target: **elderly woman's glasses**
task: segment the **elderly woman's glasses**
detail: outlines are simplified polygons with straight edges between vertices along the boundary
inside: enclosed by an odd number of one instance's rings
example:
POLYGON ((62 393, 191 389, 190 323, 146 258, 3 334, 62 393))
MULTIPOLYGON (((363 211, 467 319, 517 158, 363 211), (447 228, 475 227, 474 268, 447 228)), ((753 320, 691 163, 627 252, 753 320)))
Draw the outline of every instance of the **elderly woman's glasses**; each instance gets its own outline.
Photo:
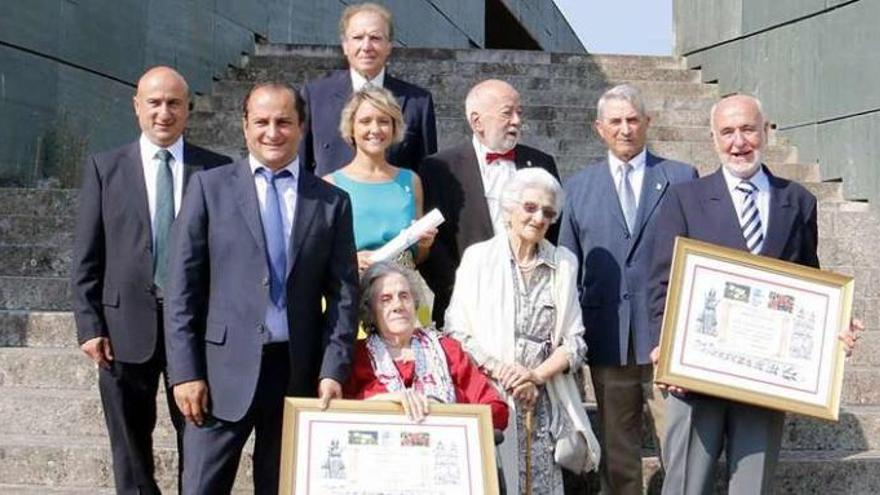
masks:
POLYGON ((534 214, 540 210, 542 212, 542 216, 546 219, 551 220, 555 218, 557 214, 556 210, 553 208, 548 206, 542 207, 538 204, 534 202, 529 201, 525 201, 520 203, 523 211, 530 215, 534 214))

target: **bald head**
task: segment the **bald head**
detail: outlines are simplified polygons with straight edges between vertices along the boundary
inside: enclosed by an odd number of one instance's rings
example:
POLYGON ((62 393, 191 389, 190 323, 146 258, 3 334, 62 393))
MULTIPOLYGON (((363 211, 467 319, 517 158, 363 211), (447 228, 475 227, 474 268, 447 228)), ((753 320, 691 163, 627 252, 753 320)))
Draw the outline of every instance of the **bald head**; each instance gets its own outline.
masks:
POLYGON ((761 154, 766 143, 769 125, 764 116, 761 103, 757 98, 747 95, 734 95, 721 100, 712 107, 711 116, 712 137, 716 151, 722 164, 729 173, 742 179, 747 179, 756 173, 761 163, 761 154))
POLYGON ((186 126, 189 112, 189 90, 187 82, 179 73, 170 67, 158 66, 150 69, 142 75, 138 82, 137 91, 133 99, 134 107, 142 133, 155 145, 161 147, 168 147, 180 138, 186 126))
POLYGON ((518 142, 521 135, 522 117, 522 109, 519 93, 509 84, 500 80, 490 79, 479 83, 470 90, 465 101, 466 112, 469 124, 478 140, 486 147, 494 151, 503 152, 513 148, 518 142))

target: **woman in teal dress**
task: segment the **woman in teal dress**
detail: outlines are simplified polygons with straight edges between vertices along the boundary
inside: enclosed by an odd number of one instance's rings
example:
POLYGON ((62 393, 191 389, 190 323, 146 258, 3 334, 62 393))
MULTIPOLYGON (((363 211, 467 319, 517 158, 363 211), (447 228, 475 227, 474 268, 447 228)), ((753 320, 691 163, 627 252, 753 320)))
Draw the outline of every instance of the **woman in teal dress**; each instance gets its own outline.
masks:
MULTIPOLYGON (((388 90, 378 87, 368 87, 352 94, 342 112, 340 120, 340 131, 344 140, 352 145, 355 150, 355 158, 344 167, 324 177, 325 180, 348 192, 352 203, 355 239, 359 271, 363 271, 372 264, 372 253, 394 238, 414 221, 423 215, 423 190, 421 180, 415 172, 388 164, 386 157, 386 148, 401 141, 405 131, 401 109, 395 98, 388 90)), ((396 260, 401 265, 412 268, 426 257, 437 233, 436 229, 431 229, 420 238, 418 243, 396 260)), ((426 316, 420 311, 420 317, 426 316)))

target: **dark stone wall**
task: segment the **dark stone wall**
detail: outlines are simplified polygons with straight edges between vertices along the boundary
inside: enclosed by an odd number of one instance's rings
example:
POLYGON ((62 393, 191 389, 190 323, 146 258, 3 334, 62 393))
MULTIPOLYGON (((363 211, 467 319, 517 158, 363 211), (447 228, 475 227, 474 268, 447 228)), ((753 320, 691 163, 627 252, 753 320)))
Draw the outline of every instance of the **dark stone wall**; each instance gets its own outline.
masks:
POLYGON ((701 67, 704 81, 718 81, 722 93, 749 92, 761 98, 770 119, 778 125, 779 135, 788 138, 798 149, 800 162, 819 162, 824 178, 843 178, 848 197, 880 200, 880 167, 875 166, 880 157, 880 111, 880 35, 876 22, 880 17, 880 2, 873 0, 734 0, 710 3, 702 0, 675 0, 676 52, 686 56, 688 67, 701 67))

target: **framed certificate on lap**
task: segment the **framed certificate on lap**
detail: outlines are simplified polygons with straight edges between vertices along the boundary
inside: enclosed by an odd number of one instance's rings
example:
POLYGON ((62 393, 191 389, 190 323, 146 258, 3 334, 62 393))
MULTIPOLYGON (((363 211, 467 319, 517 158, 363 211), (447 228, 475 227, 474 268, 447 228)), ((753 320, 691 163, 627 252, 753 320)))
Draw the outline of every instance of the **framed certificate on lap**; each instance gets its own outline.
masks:
POLYGON ((838 336, 850 323, 854 281, 850 277, 689 239, 677 237, 670 276, 660 344, 661 351, 655 379, 659 382, 718 397, 830 420, 838 419, 845 353, 838 336))
POLYGON ((349 494, 401 495, 410 494, 463 495, 497 494, 498 486, 490 408, 484 405, 431 404, 430 413, 422 423, 414 423, 405 416, 401 406, 392 402, 334 400, 327 410, 321 412, 318 399, 286 398, 285 403, 279 493, 284 495, 349 494))

